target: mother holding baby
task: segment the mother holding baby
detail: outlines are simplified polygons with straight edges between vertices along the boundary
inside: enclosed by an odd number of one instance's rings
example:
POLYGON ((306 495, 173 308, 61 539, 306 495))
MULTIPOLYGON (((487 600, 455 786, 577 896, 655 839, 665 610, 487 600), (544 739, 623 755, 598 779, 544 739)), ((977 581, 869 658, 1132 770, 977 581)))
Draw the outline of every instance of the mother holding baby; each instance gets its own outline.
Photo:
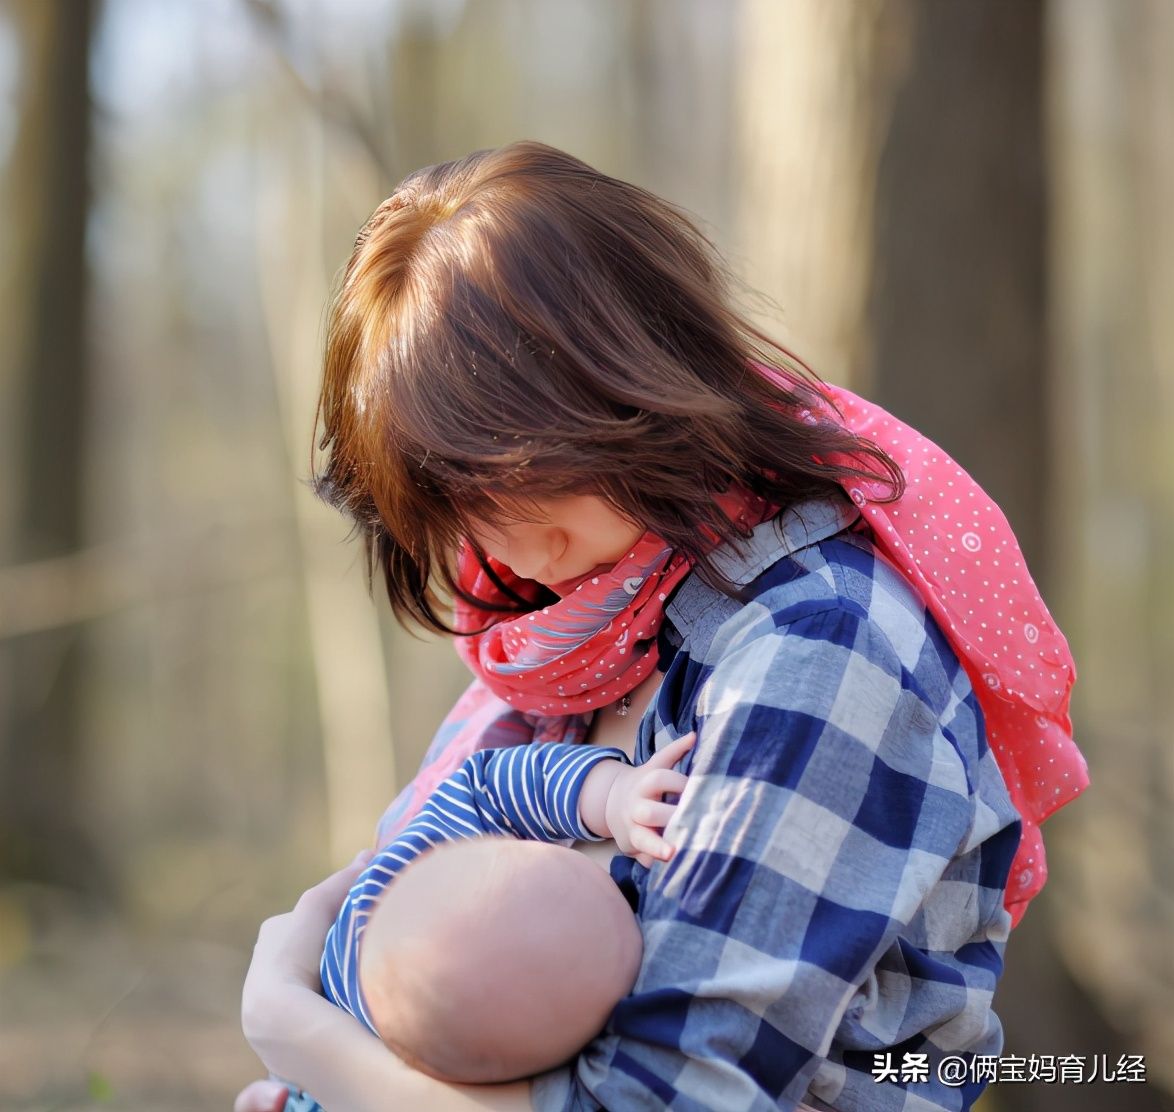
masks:
MULTIPOLYGON (((361 229, 331 310, 320 409, 319 494, 351 518, 400 621, 450 633, 476 678, 441 728, 420 773, 383 818, 379 847, 405 828, 437 786, 477 750, 549 742, 615 747, 641 765, 694 732, 686 787, 662 832, 672 857, 628 857, 610 843, 584 843, 634 909, 644 949, 635 983, 573 1060, 530 1079, 497 1085, 449 1084, 410 1067, 319 992, 323 940, 362 865, 334 874, 262 927, 243 997, 245 1035, 271 1072, 294 1080, 329 1109, 968 1109, 984 1087, 981 1079, 940 1080, 942 1059, 999 1053, 1003 1033, 991 1006, 1009 931, 1046 877, 1038 823, 1086 784, 1066 713, 1073 668, 999 509, 941 450, 883 411, 822 381, 734 309, 718 252, 679 209, 541 143, 520 142, 412 173, 361 229)), ((238 1097, 237 1112, 281 1109, 285 1087, 257 1081, 238 1097)), ((542 903, 514 909, 540 933, 542 903)))

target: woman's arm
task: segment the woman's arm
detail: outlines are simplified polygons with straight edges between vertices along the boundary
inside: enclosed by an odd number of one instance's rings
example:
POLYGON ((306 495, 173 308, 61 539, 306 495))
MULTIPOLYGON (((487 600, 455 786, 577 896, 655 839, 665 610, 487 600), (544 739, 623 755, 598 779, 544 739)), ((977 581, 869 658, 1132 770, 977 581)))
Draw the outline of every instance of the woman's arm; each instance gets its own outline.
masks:
POLYGON ((285 997, 280 1013, 289 1024, 281 1038, 272 1033, 252 1045, 270 1071, 295 1079, 297 1085, 313 1095, 325 1109, 352 1112, 427 1109, 433 1112, 469 1112, 480 1109, 498 1112, 530 1112, 529 1081, 493 1086, 461 1086, 440 1082, 406 1066, 391 1051, 362 1028, 355 1019, 310 990, 291 990, 285 997))
POLYGON ((439 1082, 406 1066, 350 1016, 319 995, 318 961, 326 932, 342 900, 369 855, 365 852, 351 865, 306 891, 291 912, 270 918, 262 924, 242 994, 242 1024, 246 1038, 271 1073, 293 1080, 326 1108, 362 1112, 425 1108, 439 1112, 465 1112, 472 1109, 531 1112, 528 1081, 492 1086, 461 1086, 439 1082))

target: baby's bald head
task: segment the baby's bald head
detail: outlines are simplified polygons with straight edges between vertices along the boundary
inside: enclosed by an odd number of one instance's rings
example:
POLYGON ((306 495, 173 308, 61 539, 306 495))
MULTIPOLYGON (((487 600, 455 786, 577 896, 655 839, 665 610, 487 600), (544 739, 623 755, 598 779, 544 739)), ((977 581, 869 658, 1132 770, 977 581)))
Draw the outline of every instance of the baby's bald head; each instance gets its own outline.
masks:
POLYGON ((601 1030, 615 1003, 631 990, 643 955, 640 931, 631 910, 608 875, 583 855, 561 846, 504 838, 480 838, 438 846, 404 869, 384 895, 366 927, 360 949, 360 984, 373 1022, 388 1045, 413 1067, 445 1080, 484 1083, 530 1076, 566 1061, 601 1030))

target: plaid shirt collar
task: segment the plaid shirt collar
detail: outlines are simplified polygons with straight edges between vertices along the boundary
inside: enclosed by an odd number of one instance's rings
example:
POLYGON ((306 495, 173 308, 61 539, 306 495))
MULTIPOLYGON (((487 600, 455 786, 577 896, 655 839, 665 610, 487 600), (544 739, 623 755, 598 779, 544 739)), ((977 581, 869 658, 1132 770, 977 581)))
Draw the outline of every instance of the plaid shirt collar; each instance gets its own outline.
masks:
MULTIPOLYGON (((736 586, 746 586, 782 557, 820 542, 846 529, 860 517, 860 511, 846 496, 834 495, 827 498, 813 499, 795 504, 773 518, 758 525, 740 552, 727 543, 714 552, 713 562, 716 569, 736 586)), ((688 629, 724 597, 710 589, 694 574, 684 580, 666 607, 665 616, 678 632, 688 629)))

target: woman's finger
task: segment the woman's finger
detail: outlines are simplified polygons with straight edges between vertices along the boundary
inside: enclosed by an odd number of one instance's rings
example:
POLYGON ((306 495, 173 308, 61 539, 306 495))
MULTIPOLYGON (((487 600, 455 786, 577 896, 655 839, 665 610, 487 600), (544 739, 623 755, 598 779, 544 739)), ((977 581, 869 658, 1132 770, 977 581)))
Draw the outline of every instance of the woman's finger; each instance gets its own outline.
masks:
POLYGON ((284 1109, 288 1094, 287 1086, 280 1082, 270 1079, 254 1081, 239 1093, 233 1105, 233 1112, 280 1112, 284 1109))
POLYGON ((654 769, 670 769, 683 758, 696 742, 696 731, 684 735, 658 751, 642 766, 654 769))

